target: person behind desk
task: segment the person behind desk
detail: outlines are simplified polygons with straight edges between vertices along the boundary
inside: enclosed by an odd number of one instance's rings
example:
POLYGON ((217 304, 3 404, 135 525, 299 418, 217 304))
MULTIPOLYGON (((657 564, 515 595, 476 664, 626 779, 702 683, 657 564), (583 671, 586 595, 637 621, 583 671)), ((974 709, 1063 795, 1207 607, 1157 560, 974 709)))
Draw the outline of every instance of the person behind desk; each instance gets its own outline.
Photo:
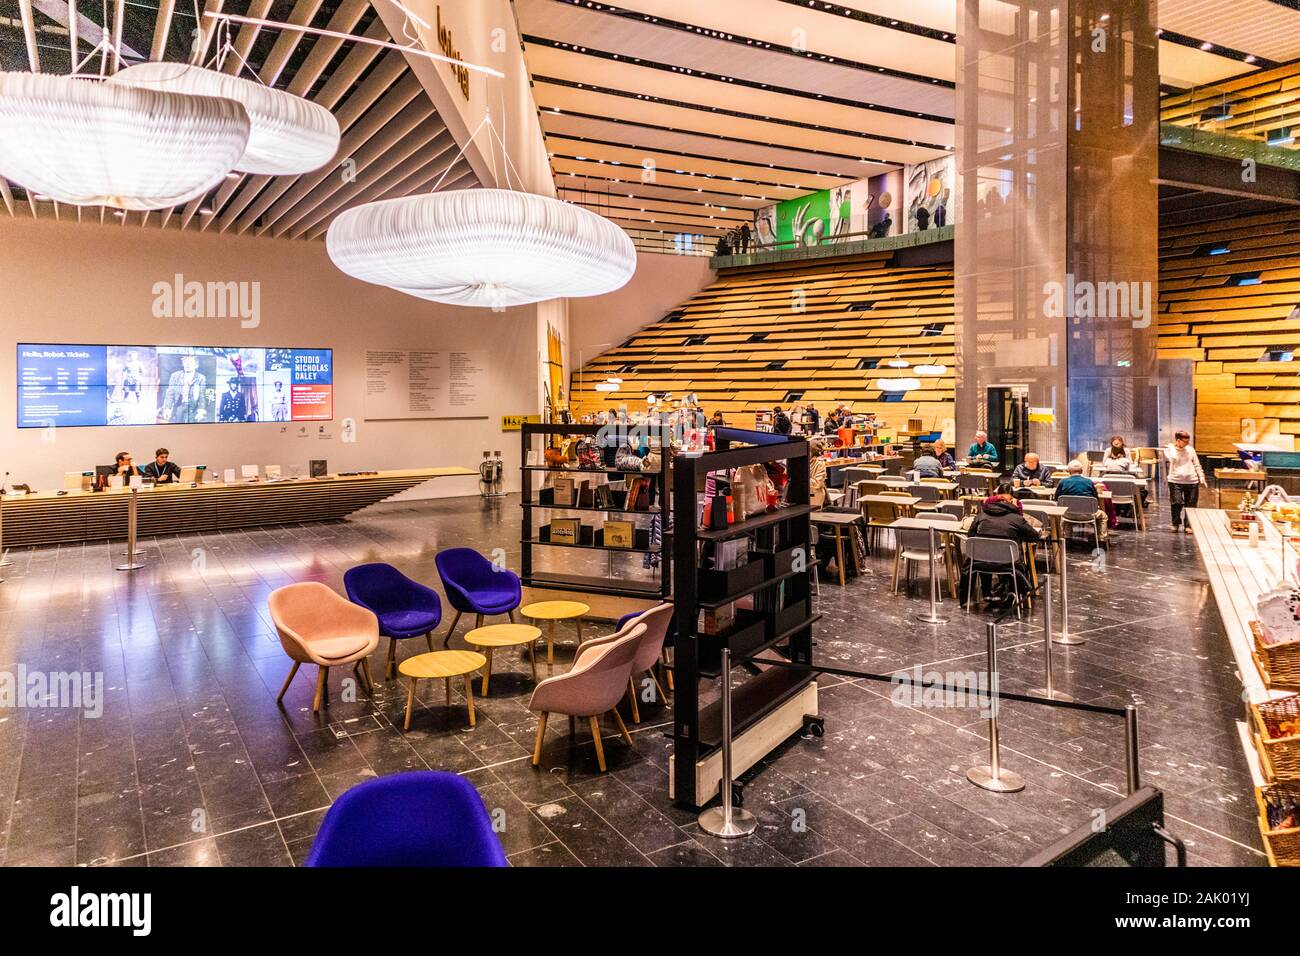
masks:
POLYGON ((987 433, 982 430, 976 432, 974 441, 970 446, 966 455, 970 464, 980 464, 997 465, 999 458, 998 453, 994 445, 987 440, 987 433))
POLYGON ((169 461, 169 450, 165 448, 158 448, 155 453, 155 459, 143 466, 140 470, 140 474, 144 477, 152 479, 157 484, 172 483, 178 481, 181 474, 180 467, 169 461))
POLYGON ((946 442, 941 438, 934 441, 933 446, 933 456, 938 459, 944 469, 948 470, 952 470, 956 468, 956 463, 951 453, 946 450, 946 442))
POLYGON ((134 465, 132 455, 126 451, 120 451, 115 455, 112 476, 120 478, 123 487, 129 486, 130 478, 141 475, 140 469, 134 465))
POLYGON ((941 460, 932 454, 924 453, 914 459, 912 470, 916 473, 918 478, 943 478, 943 466, 941 460))
POLYGON ((1054 499, 1058 501, 1065 496, 1093 497, 1098 503, 1096 514, 1101 529, 1100 540, 1105 541, 1107 537, 1106 529, 1109 525, 1109 518, 1101 503, 1100 494, 1094 482, 1083 474, 1084 468, 1083 464, 1077 460, 1072 460, 1067 464, 1068 477, 1060 480, 1055 489, 1054 499))

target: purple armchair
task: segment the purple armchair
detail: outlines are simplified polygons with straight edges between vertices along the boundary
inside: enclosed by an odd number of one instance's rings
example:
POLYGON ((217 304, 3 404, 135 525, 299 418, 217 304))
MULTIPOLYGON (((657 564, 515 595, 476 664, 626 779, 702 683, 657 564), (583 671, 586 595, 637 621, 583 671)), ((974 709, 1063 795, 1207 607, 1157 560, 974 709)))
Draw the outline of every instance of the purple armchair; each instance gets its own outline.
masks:
POLYGON ((485 615, 507 614, 510 621, 514 621, 513 611, 520 604, 522 593, 519 577, 507 569, 499 569, 485 557, 471 548, 451 548, 439 552, 434 560, 449 602, 456 613, 444 641, 444 647, 448 644, 463 613, 475 613, 477 627, 481 627, 485 615))
POLYGON ((390 678, 394 672, 397 640, 424 635, 430 651, 434 650, 431 635, 441 622, 441 600, 435 591, 405 576, 393 566, 383 563, 368 563, 351 568, 344 574, 344 586, 349 599, 354 603, 373 612, 378 618, 380 635, 390 639, 385 669, 385 678, 390 678))

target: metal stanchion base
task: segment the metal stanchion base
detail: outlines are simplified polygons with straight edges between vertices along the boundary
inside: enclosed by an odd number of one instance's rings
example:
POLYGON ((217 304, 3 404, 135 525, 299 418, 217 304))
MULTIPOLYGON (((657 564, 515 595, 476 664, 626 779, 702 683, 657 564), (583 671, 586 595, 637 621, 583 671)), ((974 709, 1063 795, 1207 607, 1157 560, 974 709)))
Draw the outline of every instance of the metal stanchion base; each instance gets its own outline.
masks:
POLYGON ((1049 694, 1046 688, 1029 689, 1026 693, 1032 696, 1064 702, 1072 702, 1074 699, 1071 695, 1055 689, 1049 694))
POLYGON ((942 616, 937 613, 927 613, 925 614, 917 615, 915 619, 919 622, 938 625, 948 623, 948 618, 942 616))
POLYGON ((1000 769, 998 778, 994 777, 991 767, 985 765, 971 768, 966 774, 968 781, 977 786, 990 791, 1006 793, 1017 792, 1024 789, 1025 785, 1023 778, 1013 772, 1004 769, 1000 769))
POLYGON ((144 562, 132 560, 115 567, 115 569, 119 571, 131 571, 143 568, 146 566, 144 562))
POLYGON ((1052 642, 1059 645, 1072 646, 1082 645, 1087 642, 1086 639, 1073 635, 1067 634, 1053 635, 1052 642))
POLYGON ((724 820, 724 807, 715 807, 700 813, 697 823, 706 834, 723 839, 732 839, 750 835, 755 831, 758 825, 757 818, 751 813, 739 807, 733 807, 729 826, 724 820))

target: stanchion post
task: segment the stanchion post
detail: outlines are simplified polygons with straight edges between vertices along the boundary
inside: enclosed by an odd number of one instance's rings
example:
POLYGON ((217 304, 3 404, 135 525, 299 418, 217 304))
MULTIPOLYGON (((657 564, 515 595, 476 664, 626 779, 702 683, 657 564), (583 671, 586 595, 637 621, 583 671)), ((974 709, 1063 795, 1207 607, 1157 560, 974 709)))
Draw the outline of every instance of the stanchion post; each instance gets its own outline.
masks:
POLYGON ((1073 697, 1067 693, 1055 690, 1054 681, 1052 653, 1053 633, 1053 597, 1052 574, 1044 574, 1044 648, 1045 686, 1027 691, 1031 695, 1059 701, 1073 701, 1073 697))
POLYGON ((1128 794, 1133 794, 1140 786, 1140 775, 1138 745, 1138 713, 1136 705, 1128 704, 1125 709, 1127 789, 1128 794))
MULTIPOLYGON (((0 486, 0 568, 11 567, 12 563, 7 556, 7 552, 3 544, 3 521, 4 501, 5 497, 4 492, 4 488, 0 486)), ((4 581, 1 577, 0 581, 4 581)))
POLYGON ((1054 643, 1066 646, 1072 646, 1086 643, 1086 639, 1069 634, 1068 564, 1063 541, 1060 556, 1061 606, 1062 621, 1060 633, 1052 639, 1054 643))
POLYGON ((918 621, 931 624, 945 624, 948 619, 938 614, 938 584, 935 566, 936 542, 936 527, 931 523, 929 527, 928 555, 929 569, 929 608, 928 613, 916 616, 918 621))
POLYGON ((1024 789, 1026 783, 1019 775, 1000 766, 1000 753, 997 718, 998 706, 997 690, 999 682, 997 676, 997 623, 989 622, 986 629, 987 641, 988 692, 987 703, 989 710, 989 739, 990 757, 988 765, 972 767, 967 773, 967 778, 972 784, 990 791, 1002 793, 1017 792, 1024 789))
POLYGON ((732 721, 730 679, 731 658, 729 648, 723 647, 721 654, 721 702, 722 730, 721 753, 722 770, 720 785, 721 806, 702 812, 698 819, 698 824, 705 833, 724 839, 731 839, 751 835, 757 827, 757 819, 753 814, 741 808, 733 807, 732 744, 732 721))
POLYGON ((128 503, 128 520, 126 558, 125 562, 117 566, 116 570, 125 571, 132 571, 144 567, 144 563, 138 560, 139 553, 136 549, 137 537, 138 494, 138 488, 131 488, 128 503))

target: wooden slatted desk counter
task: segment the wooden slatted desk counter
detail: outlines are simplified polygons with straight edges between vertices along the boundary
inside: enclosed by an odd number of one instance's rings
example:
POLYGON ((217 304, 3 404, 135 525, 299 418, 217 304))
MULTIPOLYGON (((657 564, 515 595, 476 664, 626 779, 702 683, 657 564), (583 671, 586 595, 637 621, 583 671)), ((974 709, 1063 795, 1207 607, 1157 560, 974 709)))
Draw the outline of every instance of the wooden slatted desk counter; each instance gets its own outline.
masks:
MULTIPOLYGON (((383 471, 370 474, 249 482, 160 485, 138 493, 138 535, 142 537, 338 519, 438 477, 477 476, 478 472, 461 466, 383 471)), ((68 491, 64 495, 49 492, 3 497, 3 543, 6 548, 125 538, 130 490, 112 489, 100 492, 68 491)))

